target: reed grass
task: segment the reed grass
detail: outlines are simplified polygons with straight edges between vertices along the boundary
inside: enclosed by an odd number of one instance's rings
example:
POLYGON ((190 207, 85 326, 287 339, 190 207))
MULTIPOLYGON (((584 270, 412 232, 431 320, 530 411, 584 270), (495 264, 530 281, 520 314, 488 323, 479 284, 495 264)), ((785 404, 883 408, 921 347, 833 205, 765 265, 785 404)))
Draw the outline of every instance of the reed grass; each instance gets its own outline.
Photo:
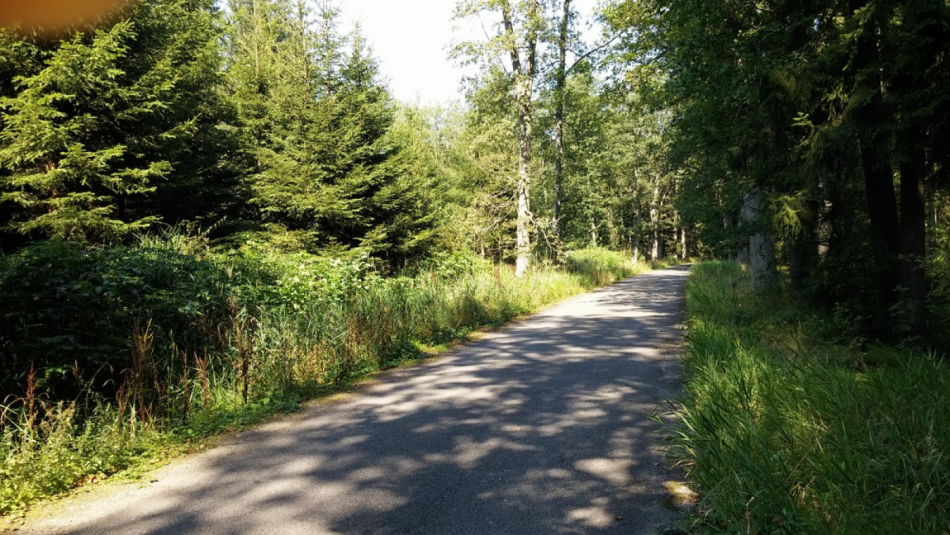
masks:
POLYGON ((834 319, 798 306, 782 287, 758 294, 750 290, 747 273, 733 263, 706 263, 694 267, 687 287, 689 320, 686 393, 673 441, 675 457, 685 465, 703 500, 693 528, 699 532, 746 533, 937 534, 950 532, 950 367, 940 356, 896 348, 862 346, 862 342, 847 343, 834 319))

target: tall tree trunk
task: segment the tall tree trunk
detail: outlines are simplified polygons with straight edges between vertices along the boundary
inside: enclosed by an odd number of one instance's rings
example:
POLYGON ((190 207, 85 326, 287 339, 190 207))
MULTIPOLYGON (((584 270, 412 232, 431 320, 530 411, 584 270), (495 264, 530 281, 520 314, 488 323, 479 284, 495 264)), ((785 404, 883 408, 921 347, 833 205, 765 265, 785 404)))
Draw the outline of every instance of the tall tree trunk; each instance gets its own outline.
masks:
POLYGON ((674 238, 678 243, 679 247, 679 251, 674 254, 679 256, 680 259, 686 259, 686 232, 685 227, 682 222, 682 218, 677 210, 674 213, 674 238))
POLYGON ((899 225, 891 167, 880 160, 874 149, 869 146, 861 146, 862 164, 865 183, 868 213, 871 225, 871 238, 872 255, 875 260, 874 273, 875 310, 874 321, 876 330, 885 337, 893 335, 890 312, 896 298, 895 293, 898 276, 897 264, 896 260, 900 250, 898 233, 899 225))
POLYGON ((650 219, 651 241, 650 260, 653 261, 659 260, 660 251, 659 220, 660 212, 659 214, 661 200, 659 186, 655 186, 653 192, 649 213, 650 219))
POLYGON ((756 187, 744 201, 741 217, 743 223, 755 225, 755 230, 749 239, 749 262, 753 287, 759 288, 774 284, 777 280, 774 239, 770 229, 762 220, 766 209, 766 202, 765 195, 761 188, 756 187))
MULTIPOLYGON (((874 131, 891 113, 885 108, 880 71, 875 65, 880 51, 878 24, 872 17, 863 22, 864 27, 855 44, 855 55, 851 68, 847 73, 847 82, 854 85, 853 92, 873 90, 873 96, 861 107, 854 111, 861 163, 864 178, 868 213, 871 225, 871 242, 872 254, 875 261, 873 285, 876 299, 874 316, 875 330, 885 338, 894 334, 889 313, 895 301, 895 290, 898 280, 897 256, 899 252, 899 225, 892 167, 882 158, 888 151, 884 133, 874 131)), ((850 11, 856 14, 868 8, 871 3, 867 0, 850 0, 850 11)))
POLYGON ((606 221, 608 233, 608 246, 616 251, 620 246, 620 235, 617 228, 615 214, 612 206, 608 206, 607 209, 607 221, 606 221))
POLYGON ((818 187, 821 191, 825 192, 823 201, 821 202, 818 214, 817 244, 818 262, 825 261, 831 251, 831 246, 835 232, 837 209, 835 202, 831 199, 826 186, 822 184, 818 187))
POLYGON ((639 198, 636 202, 636 225, 633 236, 633 261, 635 264, 639 262, 642 226, 642 204, 639 198))
MULTIPOLYGON (((530 96, 530 89, 522 89, 518 92, 527 91, 527 97, 523 93, 519 99, 520 133, 520 150, 518 183, 517 240, 516 276, 521 277, 529 268, 531 244, 530 233, 530 181, 532 150, 532 128, 530 96)), ((520 85, 528 86, 528 82, 520 85)))
POLYGON ((517 212, 516 251, 516 276, 522 277, 529 267, 531 247, 530 230, 530 193, 532 150, 533 110, 532 104, 534 81, 536 73, 537 25, 536 20, 538 7, 537 0, 529 0, 528 7, 527 35, 525 40, 527 49, 524 64, 521 60, 521 54, 515 37, 510 5, 506 0, 502 6, 503 23, 510 42, 509 52, 511 57, 516 89, 517 108, 519 120, 519 159, 517 197, 518 207, 517 212))
POLYGON ((681 224, 680 229, 680 256, 681 260, 685 261, 688 257, 687 238, 687 232, 685 226, 681 224))
POLYGON ((900 165, 900 284, 905 293, 901 297, 901 307, 904 319, 910 324, 910 334, 925 339, 927 335, 927 285, 924 261, 926 254, 926 220, 924 179, 926 171, 925 156, 919 145, 912 150, 909 158, 900 165))
POLYGON ((655 224, 651 226, 651 243, 650 256, 649 260, 654 261, 660 260, 660 238, 658 229, 655 224))
POLYGON ((561 207, 563 192, 564 160, 565 95, 566 89, 566 70, 568 33, 570 21, 571 0, 563 0, 563 13, 559 28, 558 45, 558 65, 555 77, 555 86, 554 90, 555 102, 555 152, 553 218, 552 225, 554 235, 556 255, 560 248, 561 238, 560 225, 561 207))

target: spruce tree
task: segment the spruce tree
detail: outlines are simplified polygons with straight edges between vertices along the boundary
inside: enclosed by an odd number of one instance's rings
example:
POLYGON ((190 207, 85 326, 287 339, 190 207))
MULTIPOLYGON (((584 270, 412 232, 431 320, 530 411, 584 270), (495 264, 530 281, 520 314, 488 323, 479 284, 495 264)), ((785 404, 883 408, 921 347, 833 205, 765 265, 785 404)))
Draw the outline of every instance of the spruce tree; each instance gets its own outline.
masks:
POLYGON ((0 97, 0 167, 0 201, 15 212, 9 226, 23 234, 97 241, 112 239, 157 222, 167 212, 173 219, 196 213, 198 206, 186 211, 184 199, 200 199, 204 183, 227 174, 219 166, 223 138, 215 131, 222 109, 213 89, 219 80, 213 3, 205 0, 154 0, 137 4, 126 18, 106 28, 77 33, 58 43, 36 44, 23 37, 19 48, 32 46, 33 52, 17 70, 19 76, 5 80, 9 93, 0 97))
POLYGON ((397 138, 390 135, 396 108, 386 88, 378 81, 378 66, 358 29, 348 36, 339 31, 338 10, 323 4, 314 17, 303 4, 249 0, 235 6, 229 72, 235 105, 242 113, 245 149, 253 163, 247 180, 253 207, 271 239, 285 246, 315 251, 327 248, 358 248, 382 256, 407 255, 425 240, 417 239, 431 217, 431 210, 421 204, 412 178, 405 175, 408 168, 397 138))

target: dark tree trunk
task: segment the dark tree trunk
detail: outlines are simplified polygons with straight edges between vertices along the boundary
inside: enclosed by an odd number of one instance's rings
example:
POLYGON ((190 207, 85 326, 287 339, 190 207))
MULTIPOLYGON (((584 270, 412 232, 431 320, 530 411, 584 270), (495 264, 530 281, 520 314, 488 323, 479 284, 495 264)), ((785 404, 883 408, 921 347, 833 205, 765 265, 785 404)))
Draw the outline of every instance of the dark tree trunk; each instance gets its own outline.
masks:
POLYGON ((926 254, 926 218, 924 180, 926 172, 925 156, 922 150, 914 149, 907 161, 900 165, 900 250, 899 263, 900 285, 903 290, 900 300, 904 319, 910 327, 910 334, 925 340, 927 335, 927 297, 928 291, 924 261, 926 254))
MULTIPOLYGON (((892 114, 885 107, 880 70, 874 66, 879 54, 879 25, 872 17, 862 22, 864 27, 855 44, 855 56, 847 75, 848 84, 853 84, 853 92, 873 90, 873 96, 862 106, 853 111, 860 150, 861 165, 864 177, 868 213, 871 225, 871 235, 870 239, 874 263, 872 276, 875 296, 874 315, 875 330, 885 339, 893 335, 890 311, 895 302, 895 289, 898 281, 897 258, 899 251, 899 225, 892 167, 882 157, 890 151, 885 134, 876 127, 892 114)), ((869 0, 850 0, 851 13, 857 13, 869 7, 869 0)))
POLYGON ((896 259, 899 252, 898 221, 892 173, 890 167, 879 158, 870 147, 862 147, 862 164, 864 175, 868 212, 871 225, 871 233, 870 240, 875 263, 873 274, 875 298, 874 323, 875 330, 886 338, 893 335, 890 315, 890 311, 895 302, 895 290, 898 279, 898 275, 896 259))

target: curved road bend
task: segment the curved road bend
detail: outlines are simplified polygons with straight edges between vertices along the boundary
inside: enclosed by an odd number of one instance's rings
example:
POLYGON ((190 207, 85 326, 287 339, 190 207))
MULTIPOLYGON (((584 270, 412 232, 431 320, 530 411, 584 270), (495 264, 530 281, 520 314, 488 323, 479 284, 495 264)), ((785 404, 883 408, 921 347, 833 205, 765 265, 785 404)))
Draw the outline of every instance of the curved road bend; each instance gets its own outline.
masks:
POLYGON ((98 497, 79 498, 65 505, 65 514, 34 522, 20 532, 99 535, 166 534, 479 534, 658 533, 675 521, 664 484, 674 477, 657 447, 656 425, 648 416, 675 395, 679 384, 678 348, 687 266, 651 272, 571 300, 418 367, 398 370, 341 402, 310 404, 300 413, 244 433, 220 448, 176 462, 156 472, 148 485, 132 484, 98 497))

